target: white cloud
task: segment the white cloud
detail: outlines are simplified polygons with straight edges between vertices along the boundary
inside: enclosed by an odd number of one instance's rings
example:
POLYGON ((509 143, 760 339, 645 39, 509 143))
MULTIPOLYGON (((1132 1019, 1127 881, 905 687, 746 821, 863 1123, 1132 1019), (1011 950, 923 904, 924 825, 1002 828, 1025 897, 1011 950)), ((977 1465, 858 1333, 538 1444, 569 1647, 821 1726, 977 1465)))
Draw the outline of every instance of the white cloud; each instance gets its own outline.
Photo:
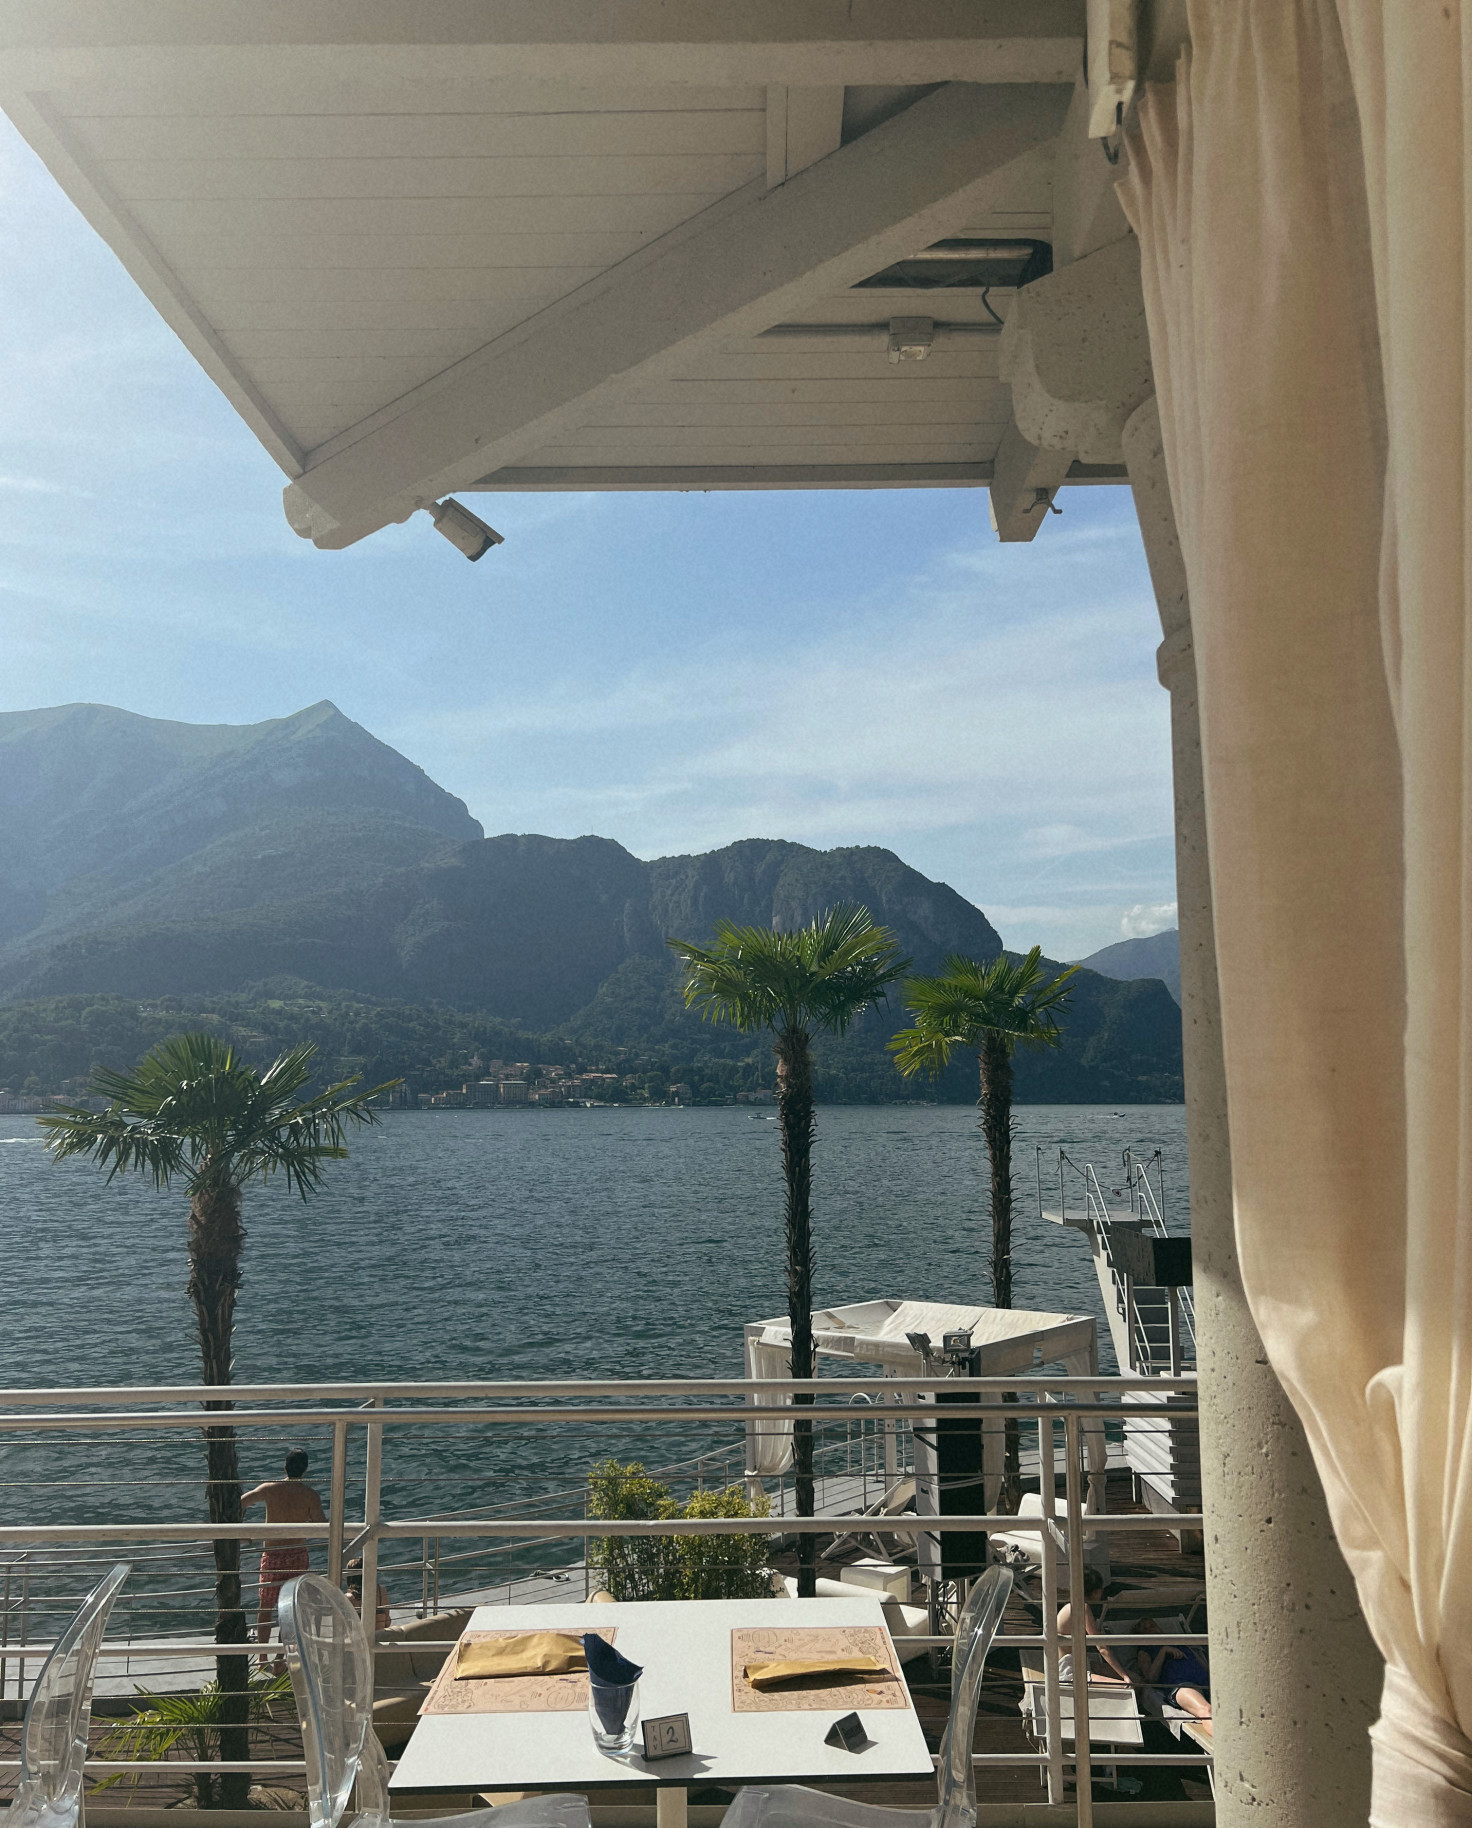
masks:
POLYGON ((90 497, 91 492, 60 484, 42 477, 29 475, 0 474, 0 490, 16 493, 80 497, 90 497))
POLYGON ((1120 921, 1120 931, 1124 938, 1137 938, 1148 937, 1174 926, 1178 918, 1177 904, 1172 901, 1151 905, 1137 904, 1124 911, 1120 921))

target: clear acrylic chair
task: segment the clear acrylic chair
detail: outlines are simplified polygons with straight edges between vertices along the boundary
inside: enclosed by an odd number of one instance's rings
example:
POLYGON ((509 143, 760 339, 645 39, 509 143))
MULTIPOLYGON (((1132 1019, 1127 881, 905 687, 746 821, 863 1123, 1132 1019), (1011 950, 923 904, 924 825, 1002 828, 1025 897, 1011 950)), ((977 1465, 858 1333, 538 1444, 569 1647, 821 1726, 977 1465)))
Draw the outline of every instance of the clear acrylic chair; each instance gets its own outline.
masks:
POLYGON ((1013 1586, 1011 1570, 995 1566, 981 1575, 971 1587, 957 1627, 954 1650, 951 1712, 940 1754, 938 1805, 926 1811, 863 1804, 795 1785, 741 1790, 727 1812, 721 1828, 975 1828, 977 1815, 972 1748, 980 1689, 986 1661, 1013 1586))
MULTIPOLYGON (((369 1645, 361 1620, 351 1602, 325 1579, 307 1573, 284 1584, 279 1597, 278 1620, 301 1723, 308 1784, 311 1828, 338 1828, 356 1782, 359 1805, 353 1828, 392 1828, 386 1757, 372 1723, 372 1671, 369 1645)), ((590 1828, 587 1802, 577 1795, 548 1796, 441 1818, 414 1818, 413 1828, 478 1828, 590 1828)))
POLYGON ((22 1739, 21 1770, 14 1799, 7 1811, 0 1811, 0 1828, 75 1828, 80 1812, 96 1663, 108 1617, 116 1595, 132 1570, 129 1564, 116 1564, 92 1590, 56 1642, 41 1669, 26 1709, 22 1739))

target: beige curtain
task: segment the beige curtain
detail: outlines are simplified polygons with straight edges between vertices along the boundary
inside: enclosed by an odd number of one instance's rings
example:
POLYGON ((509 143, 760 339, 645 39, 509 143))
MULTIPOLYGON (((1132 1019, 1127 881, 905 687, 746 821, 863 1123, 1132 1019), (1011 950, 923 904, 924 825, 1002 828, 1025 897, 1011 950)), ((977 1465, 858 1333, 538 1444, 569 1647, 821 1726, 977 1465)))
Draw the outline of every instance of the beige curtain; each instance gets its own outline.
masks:
POLYGON ((1468 93, 1472 93, 1472 22, 1447 0, 1191 0, 1191 46, 1173 84, 1148 88, 1130 133, 1122 198, 1138 234, 1170 479, 1188 571, 1200 700, 1240 1252, 1251 1305, 1275 1366, 1306 1424, 1366 1616, 1389 1665, 1375 1748, 1374 1823, 1389 1828, 1472 1822, 1472 888, 1472 698, 1467 606, 1468 93))

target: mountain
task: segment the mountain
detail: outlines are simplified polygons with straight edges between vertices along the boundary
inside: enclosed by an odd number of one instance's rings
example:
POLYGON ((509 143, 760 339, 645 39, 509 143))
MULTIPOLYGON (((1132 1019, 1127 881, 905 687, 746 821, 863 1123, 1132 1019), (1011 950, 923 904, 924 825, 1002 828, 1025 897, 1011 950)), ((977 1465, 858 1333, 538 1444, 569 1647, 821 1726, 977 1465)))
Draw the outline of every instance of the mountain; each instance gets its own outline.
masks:
MULTIPOLYGON (((56 939, 44 928, 0 957, 0 988, 18 997, 93 991, 145 996, 243 990, 268 978, 292 978, 329 989, 481 1009, 541 1030, 561 1024, 595 999, 608 978, 636 959, 673 972, 666 936, 704 937, 718 915, 761 924, 800 924, 838 900, 857 900, 892 926, 919 970, 934 969, 949 950, 990 958, 1002 949, 999 937, 981 912, 945 885, 932 883, 885 850, 858 848, 821 852, 781 841, 749 840, 706 855, 642 862, 612 840, 508 834, 456 845, 438 844, 429 855, 404 867, 394 855, 347 888, 326 885, 312 855, 326 821, 315 819, 289 870, 270 857, 269 892, 210 911, 205 892, 218 864, 212 846, 191 858, 194 892, 188 919, 135 918, 136 897, 109 920, 94 914, 87 930, 56 939)), ((242 884, 238 847, 225 877, 227 890, 242 884)))
POLYGON ((1121 941, 1104 948, 1080 962, 1083 967, 1112 979, 1127 980, 1156 978, 1164 982, 1178 1005, 1181 997, 1179 934, 1176 928, 1150 936, 1121 941))
POLYGON ((0 816, 6 840, 0 872, 0 966, 43 954, 68 934, 204 919, 380 879, 388 865, 408 866, 446 844, 480 838, 483 830, 461 801, 438 787, 424 772, 324 701, 292 716, 247 726, 189 724, 146 718, 105 706, 82 704, 0 715, 0 816))
MULTIPOLYGON (((1001 938, 976 906, 875 846, 820 851, 786 841, 749 839, 709 853, 641 861, 611 839, 508 834, 485 838, 463 804, 326 702, 287 718, 249 726, 186 726, 90 705, 0 716, 0 807, 11 839, 0 859, 0 998, 17 1001, 113 997, 255 1004, 322 995, 380 1008, 346 1050, 377 1058, 385 1006, 444 1006, 582 1051, 742 1060, 759 1042, 700 1022, 685 1010, 667 937, 706 938, 716 918, 792 928, 839 901, 861 902, 894 931, 917 972, 933 972, 952 951, 987 960, 1001 952, 1001 938)), ((1168 1100, 1180 1097, 1180 1015, 1161 987, 1080 974, 1064 1049, 1018 1058, 1018 1093, 1039 1100, 1168 1100)), ((868 1096, 894 1096, 897 1082, 883 1044, 904 1018, 898 1005, 871 1014, 827 1050, 831 1070, 868 1096)), ((975 1095, 954 1073, 943 1096, 975 1095)), ((262 1026, 244 1014, 243 1034, 262 1026)))

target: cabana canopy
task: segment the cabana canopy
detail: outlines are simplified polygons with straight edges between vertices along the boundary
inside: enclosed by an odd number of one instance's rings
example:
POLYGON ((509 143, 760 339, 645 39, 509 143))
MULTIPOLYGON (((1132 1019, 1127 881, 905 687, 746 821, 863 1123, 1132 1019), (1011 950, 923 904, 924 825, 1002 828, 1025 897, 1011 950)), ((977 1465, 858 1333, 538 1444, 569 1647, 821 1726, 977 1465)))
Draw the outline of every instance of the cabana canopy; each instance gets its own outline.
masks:
MULTIPOLYGON (((1098 1371, 1097 1326, 1092 1316, 883 1298, 813 1312, 812 1321, 816 1356, 882 1365, 891 1376, 921 1375, 924 1363, 906 1335, 926 1333, 938 1350, 945 1332, 970 1332, 973 1346, 981 1349, 980 1371, 986 1377, 1026 1372, 1045 1364, 1061 1364, 1066 1375, 1087 1375, 1098 1371)), ((746 1374, 753 1379, 781 1379, 790 1375, 791 1324, 785 1316, 746 1325, 746 1374)), ((748 1425, 748 1477, 776 1476, 791 1462, 791 1422, 786 1421, 748 1425)), ((770 1398, 753 1397, 753 1407, 787 1407, 791 1399, 776 1393, 770 1398)))
MULTIPOLYGON (((923 1364, 907 1337, 911 1333, 928 1334, 938 1351, 945 1332, 970 1332, 973 1346, 981 1349, 981 1374, 989 1376, 1028 1371, 1041 1364, 1063 1364, 1068 1375, 1086 1375, 1098 1370, 1096 1320, 1091 1316, 886 1298, 842 1305, 812 1313, 815 1350, 820 1357, 842 1357, 881 1365, 897 1375, 919 1375, 923 1364)), ((750 1324, 746 1329, 749 1376, 785 1377, 792 1332, 786 1316, 750 1324)))

